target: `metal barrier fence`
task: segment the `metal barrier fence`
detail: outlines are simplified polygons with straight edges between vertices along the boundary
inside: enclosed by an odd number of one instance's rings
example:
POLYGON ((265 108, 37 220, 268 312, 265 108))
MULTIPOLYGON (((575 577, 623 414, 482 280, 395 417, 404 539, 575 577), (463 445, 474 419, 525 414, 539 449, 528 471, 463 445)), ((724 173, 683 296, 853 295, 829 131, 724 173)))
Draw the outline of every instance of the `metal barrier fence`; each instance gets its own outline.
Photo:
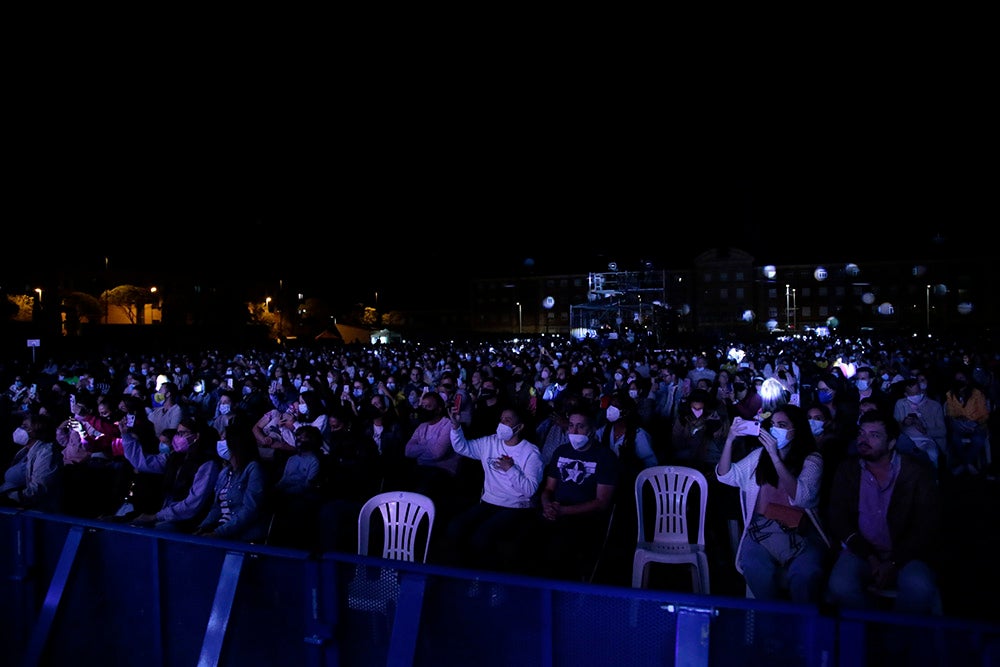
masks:
POLYGON ((26 511, 0 510, 0 664, 136 666, 245 665, 520 665, 742 665, 767 663, 775 665, 1000 665, 1000 624, 942 617, 915 617, 882 612, 824 613, 810 606, 677 592, 561 582, 332 553, 315 556, 299 550, 243 544, 26 511))

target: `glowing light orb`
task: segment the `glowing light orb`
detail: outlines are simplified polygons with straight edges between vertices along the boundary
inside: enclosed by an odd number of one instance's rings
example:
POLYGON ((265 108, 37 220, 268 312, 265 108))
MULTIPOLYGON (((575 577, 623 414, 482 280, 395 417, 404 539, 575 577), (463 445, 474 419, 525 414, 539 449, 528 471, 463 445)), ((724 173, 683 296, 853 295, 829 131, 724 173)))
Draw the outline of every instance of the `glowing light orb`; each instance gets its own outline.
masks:
POLYGON ((958 304, 957 309, 960 314, 966 315, 972 312, 973 308, 973 304, 969 302, 963 302, 958 304))
POLYGON ((933 289, 934 295, 939 296, 945 296, 948 291, 947 287, 943 284, 937 284, 933 289))
POLYGON ((551 309, 555 304, 555 300, 552 296, 548 296, 542 301, 542 306, 547 309, 551 309))
POLYGON ((888 302, 884 302, 878 306, 878 310, 879 314, 884 315, 892 315, 894 312, 894 308, 892 304, 888 302))
POLYGON ((853 263, 848 263, 845 267, 845 272, 850 276, 857 276, 860 272, 860 268, 857 264, 853 263))
POLYGON ((835 328, 839 326, 839 321, 837 317, 832 316, 827 319, 826 323, 829 328, 835 328))
POLYGON ((755 316, 752 310, 744 310, 741 316, 742 320, 746 322, 750 322, 754 320, 755 316))
POLYGON ((684 304, 680 307, 680 311, 682 315, 688 315, 690 312, 690 308, 689 304, 684 304))
POLYGON ((776 267, 773 265, 767 265, 763 267, 763 274, 767 279, 772 280, 776 277, 776 267))
POLYGON ((815 269, 814 274, 814 278, 818 281, 822 281, 826 280, 828 276, 828 272, 824 267, 820 266, 815 269))
POLYGON ((912 275, 917 277, 921 276, 925 274, 927 270, 925 266, 921 265, 915 265, 912 270, 912 275))
POLYGON ((862 295, 862 301, 866 304, 870 305, 874 303, 875 298, 874 294, 870 292, 867 292, 862 295))
POLYGON ((773 330, 778 327, 778 322, 773 319, 769 319, 765 324, 765 325, 769 331, 773 330))

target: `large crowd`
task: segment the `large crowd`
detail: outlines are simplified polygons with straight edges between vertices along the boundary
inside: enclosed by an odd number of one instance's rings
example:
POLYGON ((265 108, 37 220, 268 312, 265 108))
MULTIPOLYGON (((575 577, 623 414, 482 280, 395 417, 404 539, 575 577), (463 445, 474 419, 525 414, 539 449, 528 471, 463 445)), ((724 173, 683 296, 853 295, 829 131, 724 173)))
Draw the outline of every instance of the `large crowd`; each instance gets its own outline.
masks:
POLYGON ((674 348, 648 340, 546 336, 494 342, 455 341, 154 353, 7 363, 0 367, 3 409, 12 437, 1 454, 0 504, 167 530, 306 549, 356 552, 358 511, 367 498, 385 490, 419 491, 434 501, 438 515, 427 562, 591 581, 600 561, 618 548, 621 583, 629 582, 636 531, 634 480, 641 469, 665 465, 695 468, 708 478, 708 547, 714 566, 735 567, 754 597, 857 606, 876 604, 880 592, 893 591, 897 610, 940 612, 942 481, 994 478, 989 448, 1000 389, 995 350, 935 339, 791 338, 674 348))

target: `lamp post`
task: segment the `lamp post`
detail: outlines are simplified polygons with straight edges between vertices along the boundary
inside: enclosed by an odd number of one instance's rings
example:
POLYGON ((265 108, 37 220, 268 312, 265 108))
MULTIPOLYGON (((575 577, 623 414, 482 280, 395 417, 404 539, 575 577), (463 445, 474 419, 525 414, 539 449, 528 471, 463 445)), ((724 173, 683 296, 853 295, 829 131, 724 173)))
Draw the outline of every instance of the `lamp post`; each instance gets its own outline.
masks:
POLYGON ((37 293, 39 306, 41 305, 42 301, 42 289, 40 288, 36 288, 33 290, 37 293))
POLYGON ((103 300, 104 318, 104 324, 108 325, 109 311, 108 292, 110 288, 109 267, 109 256, 105 256, 104 260, 105 262, 105 272, 103 300))
POLYGON ((790 321, 790 285, 786 283, 786 330, 789 329, 790 321))
POLYGON ((521 335, 523 331, 522 322, 522 306, 521 302, 515 302, 518 309, 518 334, 521 335))
POLYGON ((931 285, 928 284, 926 287, 926 326, 927 334, 930 335, 930 301, 931 285))

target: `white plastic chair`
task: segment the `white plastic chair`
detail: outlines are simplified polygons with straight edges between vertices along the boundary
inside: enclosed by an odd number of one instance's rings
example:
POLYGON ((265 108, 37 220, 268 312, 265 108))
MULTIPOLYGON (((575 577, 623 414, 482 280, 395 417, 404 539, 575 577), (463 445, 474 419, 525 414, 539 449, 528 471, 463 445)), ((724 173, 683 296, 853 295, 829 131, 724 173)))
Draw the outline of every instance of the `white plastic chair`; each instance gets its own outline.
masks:
POLYGON ((358 555, 368 555, 372 517, 377 510, 381 514, 383 526, 383 543, 382 558, 415 562, 417 558, 417 538, 420 527, 426 517, 426 540, 422 550, 421 562, 426 562, 435 515, 435 505, 429 497, 418 493, 403 491, 391 491, 377 494, 368 500, 360 509, 358 521, 358 555))
MULTIPOLYGON (((413 562, 417 562, 417 538, 422 525, 426 525, 426 541, 423 546, 420 562, 426 562, 435 515, 435 506, 430 498, 419 493, 400 491, 378 493, 369 499, 361 508, 358 519, 358 555, 369 555, 371 523, 376 512, 381 515, 383 527, 383 539, 382 558, 413 562)), ((348 585, 348 605, 350 609, 388 614, 389 604, 397 602, 400 589, 398 572, 388 567, 379 568, 374 578, 369 577, 370 568, 360 564, 355 567, 354 577, 348 585)))
POLYGON ((692 585, 695 593, 710 594, 708 558, 705 549, 705 528, 708 486, 705 476, 698 470, 682 466, 653 466, 640 471, 635 482, 635 496, 637 509, 638 535, 633 564, 632 587, 643 588, 648 586, 649 566, 654 563, 689 565, 692 570, 692 585), (652 534, 647 536, 644 517, 643 490, 648 483, 654 492, 655 506, 652 534), (688 515, 688 502, 692 488, 698 487, 697 539, 692 543, 688 515))

